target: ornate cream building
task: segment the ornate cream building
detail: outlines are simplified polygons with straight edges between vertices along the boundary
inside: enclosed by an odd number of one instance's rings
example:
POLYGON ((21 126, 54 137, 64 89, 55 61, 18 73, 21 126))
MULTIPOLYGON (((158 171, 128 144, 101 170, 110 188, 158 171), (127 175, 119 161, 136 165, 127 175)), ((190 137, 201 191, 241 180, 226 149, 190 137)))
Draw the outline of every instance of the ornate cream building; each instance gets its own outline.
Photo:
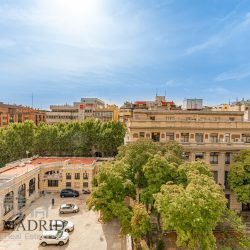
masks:
POLYGON ((133 111, 133 116, 127 122, 127 133, 125 139, 125 143, 136 141, 139 138, 149 138, 155 141, 163 142, 172 141, 176 141, 184 147, 185 151, 184 158, 189 161, 193 161, 197 159, 202 159, 211 166, 215 181, 221 185, 225 191, 226 198, 228 199, 228 206, 237 211, 246 210, 250 210, 250 204, 244 205, 238 203, 235 195, 229 190, 228 181, 228 172, 233 159, 233 155, 243 149, 250 148, 250 122, 244 121, 244 112, 226 111, 208 111, 202 110, 198 111, 192 110, 188 111, 184 110, 154 110, 138 109, 133 111))
POLYGON ((34 157, 29 159, 25 159, 11 163, 0 169, 0 230, 3 229, 3 222, 9 218, 14 214, 27 208, 29 204, 38 198, 42 194, 48 192, 58 192, 65 188, 71 188, 79 191, 80 192, 84 189, 91 189, 94 175, 97 170, 98 163, 95 158, 68 158, 60 157, 58 158, 54 157, 46 158, 34 157))
POLYGON ((81 98, 81 102, 74 102, 73 105, 51 105, 50 107, 51 111, 46 112, 47 122, 49 124, 53 124, 63 122, 82 121, 88 118, 95 118, 99 120, 104 122, 111 121, 119 121, 119 108, 115 105, 107 105, 101 100, 97 98, 81 98))

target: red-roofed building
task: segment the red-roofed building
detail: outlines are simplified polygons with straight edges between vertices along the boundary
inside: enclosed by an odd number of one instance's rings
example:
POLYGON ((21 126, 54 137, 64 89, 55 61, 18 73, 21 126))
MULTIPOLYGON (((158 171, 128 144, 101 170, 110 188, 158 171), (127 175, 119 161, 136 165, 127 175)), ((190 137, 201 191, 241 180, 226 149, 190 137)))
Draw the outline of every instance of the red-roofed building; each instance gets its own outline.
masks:
POLYGON ((71 188, 80 192, 84 189, 92 189, 93 177, 96 173, 98 164, 96 158, 80 157, 37 157, 35 158, 25 159, 7 164, 6 166, 0 169, 0 201, 2 205, 0 208, 0 215, 2 215, 2 219, 0 221, 0 231, 3 227, 3 221, 9 218, 17 212, 25 209, 29 204, 40 196, 43 192, 59 192, 65 188, 71 188))

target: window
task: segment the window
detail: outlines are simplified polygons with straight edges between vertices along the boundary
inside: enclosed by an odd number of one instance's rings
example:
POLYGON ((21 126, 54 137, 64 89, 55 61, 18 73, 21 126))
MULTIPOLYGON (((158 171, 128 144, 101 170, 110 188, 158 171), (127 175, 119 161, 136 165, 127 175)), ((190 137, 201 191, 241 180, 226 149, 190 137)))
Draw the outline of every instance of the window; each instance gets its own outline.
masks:
POLYGON ((248 204, 242 204, 242 211, 250 211, 250 203, 246 203, 248 204))
POLYGON ((150 116, 150 120, 155 120, 155 116, 150 116))
POLYGON ((66 182, 66 186, 67 188, 71 188, 71 182, 66 182))
POLYGON ((230 152, 226 152, 225 155, 225 164, 230 164, 230 152))
POLYGON ((226 189, 229 189, 229 172, 227 171, 225 171, 224 181, 224 185, 226 189))
POLYGON ((80 179, 80 173, 75 173, 75 179, 80 179))
POLYGON ((48 180, 48 187, 58 187, 58 180, 48 180))
POLYGON ((14 194, 12 190, 11 192, 10 192, 5 195, 4 202, 4 215, 8 213, 12 210, 13 210, 14 206, 14 194))
POLYGON ((145 132, 139 132, 139 137, 140 137, 144 138, 145 136, 145 132))
POLYGON ((230 209, 230 194, 226 194, 225 197, 227 200, 227 208, 230 209))
POLYGON ((20 209, 26 205, 26 184, 21 184, 23 185, 19 186, 18 191, 18 209, 20 209))
POLYGON ((240 142, 241 141, 240 136, 239 134, 232 134, 232 141, 235 142, 240 142))
POLYGON ((71 173, 66 173, 66 178, 67 180, 71 179, 71 173))
POLYGON ((160 140, 160 133, 154 132, 152 134, 152 140, 156 142, 159 142, 160 140))
POLYGON ((242 134, 242 138, 243 142, 248 143, 250 143, 250 134, 242 134))
POLYGON ((166 141, 174 141, 174 133, 166 133, 166 141))
POLYGON ((14 116, 15 115, 11 114, 10 113, 9 120, 10 123, 14 123, 14 116))
POLYGON ((36 186, 35 178, 34 178, 30 180, 29 183, 29 196, 33 194, 35 190, 35 184, 36 186))
POLYGON ((217 152, 214 152, 210 153, 210 164, 218 164, 218 153, 217 152))
POLYGON ((181 142, 189 142, 189 133, 181 133, 181 142))
POLYGON ((214 180, 217 184, 218 182, 218 171, 212 171, 214 180))
POLYGON ((88 182, 83 182, 83 188, 88 188, 88 182))
POLYGON ((20 113, 18 113, 18 123, 22 123, 22 114, 20 113))
POLYGON ((88 173, 84 172, 86 173, 83 173, 83 179, 88 179, 89 176, 88 173))
POLYGON ((200 158, 200 160, 204 159, 204 153, 200 152, 202 153, 195 153, 195 160, 199 160, 200 158))
POLYGON ((133 138, 138 138, 138 134, 136 133, 134 133, 133 136, 133 138))
POLYGON ((195 136, 195 140, 197 143, 201 142, 199 143, 203 142, 203 133, 196 133, 195 136))
POLYGON ((210 142, 215 143, 219 142, 218 141, 218 134, 210 134, 210 142))
POLYGON ((225 135, 225 142, 228 143, 230 142, 230 135, 231 134, 227 133, 225 135))
POLYGON ((188 161, 190 157, 190 153, 188 152, 184 152, 182 155, 182 159, 188 161))

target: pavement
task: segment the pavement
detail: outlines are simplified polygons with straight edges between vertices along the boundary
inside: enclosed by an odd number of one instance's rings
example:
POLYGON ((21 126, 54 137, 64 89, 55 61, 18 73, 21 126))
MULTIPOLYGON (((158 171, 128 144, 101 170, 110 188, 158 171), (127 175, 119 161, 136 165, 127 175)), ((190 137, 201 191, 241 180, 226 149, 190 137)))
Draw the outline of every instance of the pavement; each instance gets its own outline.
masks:
POLYGON ((76 250, 126 250, 126 242, 124 238, 120 237, 119 232, 119 225, 117 221, 106 224, 101 224, 98 220, 97 213, 88 210, 86 204, 87 195, 82 195, 78 198, 60 198, 58 194, 51 194, 41 197, 30 205, 25 211, 26 217, 22 224, 14 230, 7 230, 0 232, 0 250, 35 250, 39 249, 50 250, 59 249, 76 250), (43 247, 39 245, 39 239, 43 230, 43 224, 45 228, 49 228, 49 220, 61 219, 70 221, 74 223, 75 227, 74 231, 70 233, 69 243, 63 246, 49 246, 43 247), (59 206, 66 203, 73 203, 78 205, 80 209, 79 213, 71 214, 59 214, 59 206), (54 206, 50 205, 53 197, 55 201, 54 206))

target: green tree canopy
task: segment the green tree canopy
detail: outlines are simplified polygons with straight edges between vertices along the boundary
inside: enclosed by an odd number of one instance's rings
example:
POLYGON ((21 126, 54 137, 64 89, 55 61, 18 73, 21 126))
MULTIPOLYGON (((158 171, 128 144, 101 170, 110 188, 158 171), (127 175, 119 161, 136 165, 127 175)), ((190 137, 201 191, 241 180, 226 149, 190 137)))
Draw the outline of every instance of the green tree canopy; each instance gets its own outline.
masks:
POLYGON ((156 203, 155 201, 155 206, 161 216, 163 228, 166 230, 176 230, 177 236, 177 244, 180 246, 188 246, 189 249, 195 249, 198 247, 205 250, 209 250, 215 248, 215 239, 213 235, 213 231, 226 209, 226 200, 220 186, 216 184, 212 178, 206 175, 191 172, 187 174, 188 185, 186 186, 174 184, 170 182, 162 186, 161 192, 155 195, 156 203))
POLYGON ((3 166, 4 164, 27 156, 26 152, 29 151, 29 156, 37 154, 41 156, 94 156, 97 151, 99 155, 106 156, 113 156, 117 153, 119 145, 122 145, 125 133, 125 128, 122 123, 113 121, 105 123, 94 119, 88 119, 82 122, 62 123, 51 125, 42 123, 37 126, 32 121, 25 121, 24 123, 12 124, 5 128, 0 128, 0 166, 3 166))
POLYGON ((246 203, 250 203, 250 150, 248 149, 240 152, 235 158, 233 163, 230 168, 229 175, 229 184, 231 189, 236 192, 238 199, 239 202, 246 203))

